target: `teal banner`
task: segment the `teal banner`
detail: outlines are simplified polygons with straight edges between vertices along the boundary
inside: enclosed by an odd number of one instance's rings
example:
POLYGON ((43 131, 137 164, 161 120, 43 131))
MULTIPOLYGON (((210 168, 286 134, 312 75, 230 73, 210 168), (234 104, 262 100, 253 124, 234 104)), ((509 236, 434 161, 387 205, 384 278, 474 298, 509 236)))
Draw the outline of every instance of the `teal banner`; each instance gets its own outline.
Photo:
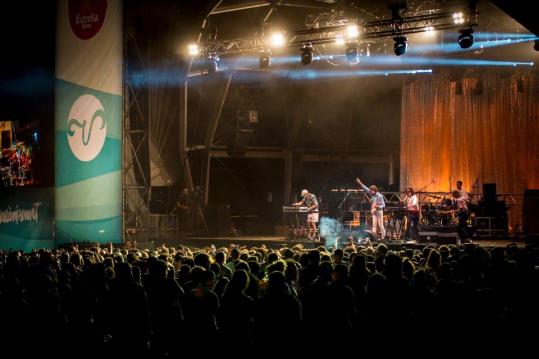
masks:
POLYGON ((56 88, 55 152, 56 214, 56 244, 79 242, 121 242, 121 225, 122 205, 121 188, 122 174, 121 169, 122 97, 88 88, 57 79, 56 88))
POLYGON ((39 248, 53 248, 55 244, 54 241, 53 220, 54 216, 53 196, 53 189, 49 188, 30 188, 17 187, 13 188, 5 188, 0 191, 0 248, 7 249, 29 250, 39 248))

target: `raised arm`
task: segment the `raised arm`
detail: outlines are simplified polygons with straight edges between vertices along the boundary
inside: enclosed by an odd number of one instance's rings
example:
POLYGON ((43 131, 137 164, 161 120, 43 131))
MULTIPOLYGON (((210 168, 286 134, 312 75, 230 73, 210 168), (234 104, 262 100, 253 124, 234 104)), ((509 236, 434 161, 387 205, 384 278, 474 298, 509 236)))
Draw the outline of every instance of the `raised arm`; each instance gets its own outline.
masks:
POLYGON ((369 188, 363 184, 359 178, 356 178, 356 181, 365 192, 369 193, 369 188))

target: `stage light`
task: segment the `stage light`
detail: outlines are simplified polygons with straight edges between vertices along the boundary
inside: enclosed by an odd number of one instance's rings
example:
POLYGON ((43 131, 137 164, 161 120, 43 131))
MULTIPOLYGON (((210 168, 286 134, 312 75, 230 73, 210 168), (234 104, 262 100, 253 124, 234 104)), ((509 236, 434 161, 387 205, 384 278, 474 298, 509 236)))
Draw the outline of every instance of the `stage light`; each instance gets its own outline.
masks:
POLYGON ((197 44, 189 44, 188 47, 188 54, 191 56, 195 56, 199 55, 199 48, 197 44))
POLYGON ((396 56, 400 56, 404 54, 406 52, 407 48, 407 38, 404 36, 398 36, 394 38, 395 43, 394 44, 394 52, 396 56))
POLYGON ((218 71, 218 61, 219 61, 218 57, 208 57, 206 60, 206 65, 208 73, 208 74, 212 74, 218 71))
POLYGON ((469 28, 467 29, 459 30, 460 34, 458 38, 458 42, 459 46, 463 49, 467 49, 473 45, 473 37, 472 32, 473 34, 473 29, 469 28))
POLYGON ((358 48, 356 44, 348 44, 345 51, 345 55, 347 60, 350 64, 354 64, 359 62, 358 52, 358 48))
POLYGON ((342 35, 337 35, 335 39, 335 43, 340 46, 345 44, 345 43, 344 39, 342 35))
POLYGON ((269 54, 262 54, 259 59, 259 67, 262 69, 268 68, 271 64, 271 59, 269 54))
POLYGON ((359 30, 357 25, 349 25, 346 30, 347 36, 349 39, 353 39, 358 37, 359 35, 359 30))
POLYGON ((283 33, 279 32, 275 32, 271 34, 270 39, 270 43, 271 47, 280 47, 284 46, 285 42, 285 37, 283 33))
POLYGON ((313 49, 311 45, 309 44, 310 45, 305 45, 301 50, 301 62, 303 65, 307 65, 311 63, 313 58, 313 49))
POLYGON ((434 36, 435 32, 434 27, 430 26, 426 28, 425 29, 425 33, 424 31, 425 36, 432 37, 430 36, 434 36))
POLYGON ((464 23, 464 14, 461 12, 457 12, 459 13, 455 13, 452 15, 454 23, 456 24, 460 24, 464 23))

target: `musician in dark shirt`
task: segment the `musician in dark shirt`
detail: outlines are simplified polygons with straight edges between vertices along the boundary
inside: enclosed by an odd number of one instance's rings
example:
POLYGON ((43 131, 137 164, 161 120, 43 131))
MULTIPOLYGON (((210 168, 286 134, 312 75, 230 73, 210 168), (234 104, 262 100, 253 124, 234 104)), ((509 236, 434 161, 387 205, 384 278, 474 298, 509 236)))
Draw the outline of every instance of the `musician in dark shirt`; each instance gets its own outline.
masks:
POLYGON ((181 191, 176 204, 176 213, 178 217, 178 221, 180 232, 181 233, 187 229, 190 220, 192 212, 192 200, 190 192, 185 186, 181 191))

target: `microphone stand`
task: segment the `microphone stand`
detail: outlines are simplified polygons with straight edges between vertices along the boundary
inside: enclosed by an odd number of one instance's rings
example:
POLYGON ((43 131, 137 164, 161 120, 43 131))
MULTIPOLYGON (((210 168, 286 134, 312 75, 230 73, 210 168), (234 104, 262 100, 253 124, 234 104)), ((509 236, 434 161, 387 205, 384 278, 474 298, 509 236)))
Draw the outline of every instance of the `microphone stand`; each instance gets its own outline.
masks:
POLYGON ((347 193, 344 198, 338 206, 338 208, 341 208, 344 203, 349 196, 351 192, 347 191, 347 193))
POLYGON ((415 192, 419 193, 422 192, 424 190, 429 186, 435 182, 432 181, 430 182, 426 185, 420 189, 415 192))

